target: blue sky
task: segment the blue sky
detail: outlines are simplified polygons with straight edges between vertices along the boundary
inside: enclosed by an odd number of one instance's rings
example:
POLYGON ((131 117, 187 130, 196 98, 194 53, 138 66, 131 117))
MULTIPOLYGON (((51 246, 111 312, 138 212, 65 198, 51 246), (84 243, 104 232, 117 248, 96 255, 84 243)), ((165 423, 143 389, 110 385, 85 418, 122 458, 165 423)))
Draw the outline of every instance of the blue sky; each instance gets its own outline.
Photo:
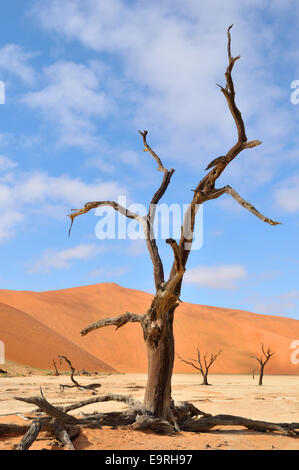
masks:
MULTIPOLYGON (((203 212, 203 247, 192 252, 182 293, 183 301, 287 316, 299 319, 298 257, 299 209, 299 177, 298 130, 299 104, 291 103, 292 82, 299 79, 298 21, 298 2, 290 0, 228 1, 212 0, 208 2, 168 0, 159 1, 107 0, 59 0, 31 1, 12 0, 1 7, 0 78, 5 84, 5 104, 1 105, 0 154, 0 288, 32 291, 50 290, 104 282, 116 282, 123 286, 153 292, 154 287, 151 263, 143 240, 99 240, 95 235, 95 228, 100 218, 93 212, 76 219, 70 239, 67 235, 69 223, 66 216, 71 208, 80 208, 87 201, 127 197, 128 205, 135 203, 147 204, 162 179, 154 161, 144 151, 138 129, 147 129, 149 142, 159 155, 165 166, 176 170, 163 202, 187 204, 192 196, 191 190, 204 175, 204 168, 216 156, 225 154, 237 138, 235 127, 217 83, 223 84, 226 64, 226 29, 232 22, 232 50, 234 55, 242 55, 233 72, 237 96, 236 100, 243 114, 248 138, 262 140, 261 146, 242 152, 221 177, 218 187, 228 184, 269 217, 284 224, 274 227, 265 224, 241 207, 227 195, 205 204, 203 212)), ((159 244, 166 270, 170 268, 172 257, 168 246, 160 239, 159 244)))

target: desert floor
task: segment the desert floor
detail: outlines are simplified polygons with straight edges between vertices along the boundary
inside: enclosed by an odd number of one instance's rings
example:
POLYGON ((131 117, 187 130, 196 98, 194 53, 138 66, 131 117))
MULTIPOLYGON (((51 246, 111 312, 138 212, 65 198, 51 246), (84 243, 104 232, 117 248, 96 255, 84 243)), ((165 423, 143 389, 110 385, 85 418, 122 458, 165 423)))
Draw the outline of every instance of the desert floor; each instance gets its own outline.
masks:
MULTIPOLYGON (((174 374, 172 398, 176 401, 189 401, 205 412, 215 414, 231 414, 250 418, 275 422, 293 422, 299 420, 299 376, 264 376, 264 386, 257 386, 257 376, 254 380, 249 375, 209 375, 211 386, 201 386, 201 377, 196 374, 174 374)), ((83 430, 74 441, 75 449, 94 450, 151 449, 166 450, 204 450, 217 449, 221 450, 254 449, 299 449, 299 439, 271 433, 259 433, 236 427, 216 428, 208 433, 192 433, 182 432, 173 436, 164 436, 123 428, 115 429, 104 427, 98 430, 83 430)), ((85 392, 67 388, 63 393, 59 391, 59 383, 70 383, 70 376, 42 376, 33 375, 25 377, 0 377, 0 422, 27 424, 23 417, 34 408, 32 405, 14 400, 14 396, 24 397, 38 395, 41 386, 47 399, 53 404, 60 405, 79 401, 90 396, 90 392, 85 392)), ((103 385, 99 390, 100 394, 113 393, 126 394, 142 401, 146 379, 146 374, 100 375, 90 377, 82 376, 77 379, 82 384, 99 382, 103 385)), ((87 406, 78 410, 83 412, 104 411, 113 411, 126 409, 126 405, 113 402, 107 402, 87 406)), ((59 449, 53 441, 42 432, 30 449, 59 449)), ((22 437, 0 436, 0 450, 10 450, 22 437)))

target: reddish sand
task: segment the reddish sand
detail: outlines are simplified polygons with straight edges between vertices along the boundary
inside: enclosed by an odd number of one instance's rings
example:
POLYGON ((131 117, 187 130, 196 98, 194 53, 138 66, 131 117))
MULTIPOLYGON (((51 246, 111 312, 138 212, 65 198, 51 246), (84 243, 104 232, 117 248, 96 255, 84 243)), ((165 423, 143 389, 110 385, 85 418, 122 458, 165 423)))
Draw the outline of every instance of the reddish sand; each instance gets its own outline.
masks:
MULTIPOLYGON (((89 324, 102 318, 118 315, 127 311, 143 314, 149 306, 152 298, 151 294, 124 288, 112 282, 63 290, 36 293, 31 292, 0 290, 0 316, 1 340, 5 342, 7 359, 42 368, 50 368, 53 357, 58 354, 69 355, 77 369, 83 367, 88 370, 109 371, 109 367, 121 372, 137 373, 146 371, 146 354, 140 324, 129 324, 115 332, 115 327, 108 327, 91 333, 84 337, 80 337, 80 330, 89 324)), ((196 348, 198 344, 203 352, 217 352, 220 348, 223 351, 213 366, 213 373, 247 374, 258 368, 257 362, 249 356, 259 354, 261 342, 270 346, 276 353, 267 366, 267 374, 299 374, 299 367, 291 362, 291 342, 299 338, 299 320, 266 315, 259 315, 244 311, 212 307, 184 303, 176 310, 175 327, 176 353, 185 358, 196 358, 196 348)), ((175 364, 175 373, 194 371, 189 366, 176 359, 175 364)))
MULTIPOLYGON (((298 406, 299 388, 298 377, 265 375, 263 388, 257 385, 258 378, 252 379, 251 375, 210 375, 211 386, 201 386, 199 374, 174 374, 172 382, 172 395, 175 402, 187 400, 205 412, 215 414, 231 414, 256 419, 278 422, 291 422, 298 421, 298 406)), ((152 433, 145 433, 126 428, 111 429, 111 426, 100 429, 86 429, 81 431, 79 436, 73 441, 76 449, 92 450, 111 449, 117 451, 123 449, 170 449, 183 450, 198 449, 207 450, 216 449, 221 450, 244 449, 299 449, 299 438, 284 436, 274 433, 260 433, 233 426, 221 427, 219 426, 210 432, 204 433, 181 432, 173 436, 162 436, 152 433)), ((0 423, 16 423, 21 425, 28 424, 22 417, 30 412, 35 406, 14 399, 15 395, 25 397, 38 395, 40 385, 47 399, 56 406, 68 404, 89 398, 89 392, 72 389, 66 389, 64 393, 59 392, 59 383, 70 383, 70 377, 32 376, 30 377, 20 377, 0 378, 0 423), (2 416, 18 412, 20 416, 2 416)), ((83 384, 99 382, 103 385, 99 390, 100 394, 113 393, 130 395, 137 399, 142 400, 146 383, 146 374, 104 374, 99 376, 87 377, 79 376, 78 381, 83 384)), ((126 405, 112 401, 89 405, 81 409, 84 413, 118 411, 126 409, 126 405)), ((57 444, 43 432, 33 444, 32 449, 57 449, 57 444)), ((21 440, 22 436, 1 435, 0 440, 0 450, 9 450, 21 440)), ((78 410, 69 413, 78 415, 78 410)))

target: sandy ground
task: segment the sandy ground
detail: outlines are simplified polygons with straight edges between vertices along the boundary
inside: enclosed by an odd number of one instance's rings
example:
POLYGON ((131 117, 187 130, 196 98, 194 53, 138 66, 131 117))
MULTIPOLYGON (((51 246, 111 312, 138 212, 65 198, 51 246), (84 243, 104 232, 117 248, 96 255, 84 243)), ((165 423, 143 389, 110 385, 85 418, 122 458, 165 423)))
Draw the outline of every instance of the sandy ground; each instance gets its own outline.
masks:
MULTIPOLYGON (((265 376, 263 387, 258 387, 256 378, 246 375, 210 375, 210 382, 213 386, 200 386, 200 377, 196 374, 174 374, 173 379, 173 397, 175 401, 190 401, 203 411, 214 414, 231 414, 275 422, 293 422, 299 420, 299 378, 295 376, 265 376)), ((192 433, 182 432, 172 437, 152 434, 123 428, 115 429, 105 427, 99 430, 84 430, 74 441, 75 448, 89 450, 155 449, 164 450, 191 450, 218 449, 222 450, 243 449, 299 449, 299 438, 293 438, 271 433, 264 434, 233 427, 218 428, 208 433, 192 433)), ((25 415, 33 409, 32 405, 16 401, 13 396, 38 396, 41 385, 46 398, 52 403, 58 405, 76 402, 92 395, 88 392, 83 392, 73 389, 66 390, 62 394, 59 390, 59 383, 70 383, 70 377, 38 376, 14 377, 0 378, 0 422, 27 423, 18 413, 25 415)), ((113 393, 126 394, 142 401, 146 379, 146 374, 113 374, 88 377, 79 377, 78 381, 83 384, 99 382, 103 385, 99 390, 100 394, 113 393)), ((85 412, 102 411, 113 411, 126 409, 125 405, 113 402, 90 405, 80 410, 85 412)), ((57 449, 49 437, 42 433, 31 449, 57 449)), ((19 442, 20 437, 0 436, 0 450, 10 450, 15 443, 19 442)))

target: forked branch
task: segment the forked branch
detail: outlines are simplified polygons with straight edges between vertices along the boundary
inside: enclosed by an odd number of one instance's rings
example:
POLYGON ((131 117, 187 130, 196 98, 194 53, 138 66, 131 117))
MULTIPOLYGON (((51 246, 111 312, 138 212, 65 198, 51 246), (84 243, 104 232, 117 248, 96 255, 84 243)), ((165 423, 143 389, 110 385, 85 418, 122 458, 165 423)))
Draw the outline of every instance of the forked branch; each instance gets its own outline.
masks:
MULTIPOLYGON (((208 372, 211 366, 215 361, 222 351, 220 350, 215 354, 209 353, 211 354, 206 353, 204 356, 205 371, 208 372)), ((198 350, 198 361, 201 365, 201 362, 200 351, 198 347, 197 352, 198 350)))
POLYGON ((176 267, 176 269, 177 273, 183 275, 184 271, 185 273, 185 268, 183 264, 182 257, 180 252, 179 247, 177 243, 174 239, 170 238, 166 240, 166 243, 170 245, 173 251, 176 267))
POLYGON ((138 131, 142 137, 145 151, 149 152, 158 164, 158 170, 164 173, 163 179, 160 186, 153 196, 150 203, 148 213, 145 220, 144 231, 148 250, 153 264, 155 285, 157 290, 159 290, 164 282, 164 273, 163 264, 159 254, 154 232, 154 223, 157 205, 165 193, 169 185, 172 176, 175 170, 173 169, 169 170, 165 168, 159 156, 158 156, 147 142, 147 138, 148 130, 142 131, 138 131))
POLYGON ((201 366, 200 365, 198 366, 195 364, 193 363, 197 361, 194 359, 187 360, 182 358, 182 357, 177 354, 178 358, 183 362, 193 367, 198 370, 203 374, 203 370, 201 366))
MULTIPOLYGON (((215 189, 215 182, 221 175, 229 163, 243 150, 255 147, 261 144, 260 140, 247 141, 245 126, 242 115, 235 102, 235 90, 232 75, 233 67, 240 56, 233 57, 231 51, 231 36, 230 32, 232 25, 227 29, 227 44, 228 64, 225 73, 225 86, 218 85, 226 100, 227 104, 235 123, 238 137, 236 143, 230 148, 226 154, 213 159, 206 169, 210 171, 198 184, 194 192, 193 198, 187 210, 182 227, 182 233, 179 245, 179 249, 182 255, 182 260, 185 267, 191 250, 195 224, 195 218, 199 205, 209 200, 217 198, 226 192, 236 199, 240 204, 262 220, 272 225, 280 224, 264 216, 259 212, 249 203, 243 199, 233 189, 228 186, 220 189, 215 189)), ((174 262, 170 276, 174 276, 176 271, 176 262, 174 262)), ((180 290, 180 284, 177 289, 180 290)))
POLYGON ((212 353, 208 354, 209 353, 204 354, 203 359, 203 361, 201 355, 199 348, 197 348, 197 356, 198 354, 197 360, 193 359, 186 360, 181 357, 178 354, 178 358, 183 362, 191 366, 200 371, 203 377, 203 381, 202 385, 209 385, 207 379, 210 367, 215 361, 222 351, 220 350, 215 354, 212 353))
POLYGON ((251 357, 256 359, 260 364, 263 368, 265 365, 275 353, 273 350, 272 352, 269 346, 267 350, 265 350, 263 343, 261 343, 262 355, 259 357, 255 356, 251 356, 251 357))

